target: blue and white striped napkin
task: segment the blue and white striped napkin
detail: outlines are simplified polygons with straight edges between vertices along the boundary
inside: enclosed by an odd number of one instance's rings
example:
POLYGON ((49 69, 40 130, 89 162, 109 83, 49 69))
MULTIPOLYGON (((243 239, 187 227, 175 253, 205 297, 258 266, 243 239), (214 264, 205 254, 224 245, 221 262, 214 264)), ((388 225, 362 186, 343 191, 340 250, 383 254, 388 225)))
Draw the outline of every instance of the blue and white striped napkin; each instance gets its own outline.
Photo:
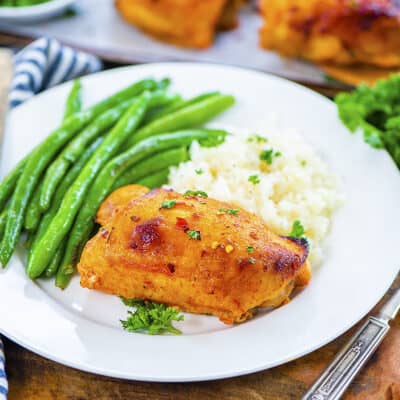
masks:
MULTIPOLYGON (((9 97, 9 104, 10 108, 15 107, 41 91, 60 83, 86 74, 96 72, 102 68, 102 62, 96 57, 73 49, 67 46, 60 44, 56 39, 42 38, 32 43, 14 56, 14 74, 9 97)), ((3 344, 0 338, 0 400, 7 400, 8 386, 5 370, 5 358, 3 344)))
POLYGON ((0 400, 4 400, 7 398, 8 386, 4 365, 5 365, 5 358, 3 344, 0 338, 0 400))
POLYGON ((9 104, 11 108, 17 106, 37 93, 60 83, 86 74, 95 72, 101 69, 102 65, 99 59, 96 57, 61 44, 56 39, 42 38, 32 43, 16 55, 14 59, 14 77, 12 82, 9 100, 9 104))

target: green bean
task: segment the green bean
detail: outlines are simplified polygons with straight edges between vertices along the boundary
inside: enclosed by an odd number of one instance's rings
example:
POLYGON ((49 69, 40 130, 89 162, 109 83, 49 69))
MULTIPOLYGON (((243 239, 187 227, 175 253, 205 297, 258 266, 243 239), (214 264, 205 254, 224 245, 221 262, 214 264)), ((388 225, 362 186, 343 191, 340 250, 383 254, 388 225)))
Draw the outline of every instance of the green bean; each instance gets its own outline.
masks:
POLYGON ((57 249, 52 259, 49 264, 46 268, 44 272, 44 277, 49 278, 54 277, 56 275, 64 255, 65 247, 65 243, 62 243, 57 249))
POLYGON ((127 171, 118 178, 113 186, 113 190, 128 184, 134 183, 143 178, 163 169, 167 169, 171 166, 179 165, 182 162, 188 160, 188 151, 184 146, 179 148, 165 151, 157 154, 133 166, 133 168, 127 171))
POLYGON ((27 208, 24 221, 24 228, 29 231, 34 231, 37 227, 40 221, 41 211, 39 205, 40 196, 43 185, 43 180, 37 186, 34 191, 33 195, 27 208))
POLYGON ((165 132, 170 132, 181 129, 186 129, 198 126, 206 122, 234 104, 234 97, 227 95, 215 95, 160 118, 155 120, 137 131, 126 143, 126 147, 130 147, 148 137, 165 132))
POLYGON ((39 202, 41 211, 45 211, 49 208, 53 195, 58 185, 67 171, 71 164, 75 162, 89 143, 97 136, 113 126, 121 117, 131 104, 133 100, 127 100, 115 107, 108 110, 101 114, 71 141, 50 165, 45 174, 39 202))
POLYGON ((61 288, 65 288, 68 284, 74 270, 74 266, 78 261, 81 251, 93 228, 95 215, 100 205, 109 193, 111 192, 115 182, 127 169, 139 162, 159 152, 179 146, 187 146, 191 144, 193 140, 208 140, 213 139, 217 142, 221 142, 225 138, 226 132, 213 130, 200 129, 196 130, 188 130, 154 136, 140 142, 125 152, 109 161, 96 178, 92 186, 87 194, 86 200, 78 214, 73 227, 68 237, 67 245, 64 257, 56 277, 56 285, 61 288))
POLYGON ((28 160, 29 154, 18 162, 16 166, 9 172, 3 180, 0 185, 0 209, 3 209, 7 201, 9 200, 26 165, 28 160))
POLYGON ((197 103, 211 97, 216 96, 220 94, 220 93, 216 91, 214 92, 210 92, 204 93, 189 99, 185 100, 182 99, 173 103, 168 106, 154 112, 146 118, 144 122, 149 123, 157 119, 179 110, 197 103))
POLYGON ((86 194, 97 174, 103 167, 115 154, 121 145, 136 128, 146 112, 150 98, 150 94, 147 93, 134 100, 131 106, 102 142, 64 197, 57 213, 51 222, 46 231, 33 250, 28 261, 28 266, 27 270, 29 277, 33 279, 41 275, 49 263, 58 247, 67 235, 69 230, 72 225, 76 215, 85 199, 86 194))
POLYGON ((35 148, 28 158, 28 161, 18 181, 10 207, 10 212, 8 213, 6 227, 4 236, 0 246, 0 261, 4 268, 13 254, 22 229, 26 208, 41 174, 63 145, 69 141, 84 126, 100 114, 109 108, 136 95, 146 89, 153 89, 157 88, 157 82, 153 80, 147 80, 136 83, 91 107, 87 110, 73 115, 63 122, 61 126, 50 134, 40 145, 35 148))
POLYGON ((168 169, 164 169, 157 172, 138 181, 137 184, 147 187, 150 189, 154 189, 155 188, 160 187, 168 182, 169 171, 168 169))
MULTIPOLYGON (((43 186, 44 182, 42 180, 36 188, 27 208, 25 217, 24 228, 29 231, 34 231, 37 227, 40 221, 41 211, 45 211, 39 205, 43 186)), ((74 81, 74 82, 69 94, 67 98, 63 120, 65 120, 72 115, 76 113, 81 111, 81 101, 80 97, 81 87, 79 79, 74 81)), ((54 169, 51 174, 54 175, 54 169)), ((46 174, 44 178, 46 181, 46 174)))
POLYGON ((67 98, 64 114, 64 120, 76 113, 81 111, 82 107, 81 94, 81 88, 82 90, 81 84, 79 79, 75 79, 73 83, 72 87, 67 98))
POLYGON ((6 222, 7 212, 7 208, 6 208, 1 212, 0 217, 0 238, 4 233, 6 222))
POLYGON ((43 215, 38 228, 34 236, 32 246, 30 246, 30 253, 44 233, 52 220, 57 213, 65 194, 76 179, 97 148, 105 138, 99 137, 85 150, 81 156, 68 172, 57 189, 51 206, 43 215))

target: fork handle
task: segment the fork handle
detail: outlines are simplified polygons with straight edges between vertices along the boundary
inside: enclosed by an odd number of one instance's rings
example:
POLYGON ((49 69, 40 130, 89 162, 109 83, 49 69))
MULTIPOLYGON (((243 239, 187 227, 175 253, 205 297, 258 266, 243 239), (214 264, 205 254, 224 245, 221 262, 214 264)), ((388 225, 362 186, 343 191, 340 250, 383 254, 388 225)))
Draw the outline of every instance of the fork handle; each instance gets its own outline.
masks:
POLYGON ((374 317, 370 317, 366 322, 356 333, 338 354, 332 362, 303 397, 302 400, 335 400, 339 399, 357 374, 377 348, 387 333, 390 327, 386 320, 374 317))

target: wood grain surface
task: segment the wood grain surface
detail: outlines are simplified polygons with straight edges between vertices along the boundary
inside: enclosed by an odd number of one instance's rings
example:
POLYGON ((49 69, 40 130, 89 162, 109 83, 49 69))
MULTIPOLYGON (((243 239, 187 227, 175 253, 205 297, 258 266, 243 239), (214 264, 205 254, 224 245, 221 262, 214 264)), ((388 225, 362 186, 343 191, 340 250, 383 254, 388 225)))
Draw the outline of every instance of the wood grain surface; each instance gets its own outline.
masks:
MULTIPOLYGON (((58 364, 36 355, 31 352, 4 338, 6 357, 6 369, 9 380, 9 400, 128 400, 132 399, 143 400, 221 400, 286 400, 299 399, 306 390, 328 364, 358 327, 354 327, 335 341, 306 356, 282 366, 265 371, 241 377, 209 382, 177 384, 135 382, 106 378, 78 371, 58 364)), ((345 400, 400 400, 400 315, 392 324, 392 328, 383 343, 364 369, 357 377, 344 397, 345 400)), ((1 57, 5 55, 0 50, 0 88, 5 69, 2 69, 1 57)), ((386 296, 387 297, 395 288, 400 287, 400 275, 386 296)), ((25 328, 29 331, 29 325, 25 328)))

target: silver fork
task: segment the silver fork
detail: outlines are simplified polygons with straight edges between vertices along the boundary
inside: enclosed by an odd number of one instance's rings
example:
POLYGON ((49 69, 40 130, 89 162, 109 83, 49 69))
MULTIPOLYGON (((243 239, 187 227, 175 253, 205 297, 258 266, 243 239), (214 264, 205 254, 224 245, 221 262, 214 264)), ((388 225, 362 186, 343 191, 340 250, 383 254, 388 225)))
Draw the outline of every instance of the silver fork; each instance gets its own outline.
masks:
POLYGON ((386 302, 377 315, 369 317, 365 324, 361 327, 339 353, 332 362, 307 392, 302 398, 302 400, 339 400, 357 374, 363 367, 382 341, 388 332, 390 328, 389 322, 395 318, 400 308, 400 289, 397 289, 387 302, 386 302))

